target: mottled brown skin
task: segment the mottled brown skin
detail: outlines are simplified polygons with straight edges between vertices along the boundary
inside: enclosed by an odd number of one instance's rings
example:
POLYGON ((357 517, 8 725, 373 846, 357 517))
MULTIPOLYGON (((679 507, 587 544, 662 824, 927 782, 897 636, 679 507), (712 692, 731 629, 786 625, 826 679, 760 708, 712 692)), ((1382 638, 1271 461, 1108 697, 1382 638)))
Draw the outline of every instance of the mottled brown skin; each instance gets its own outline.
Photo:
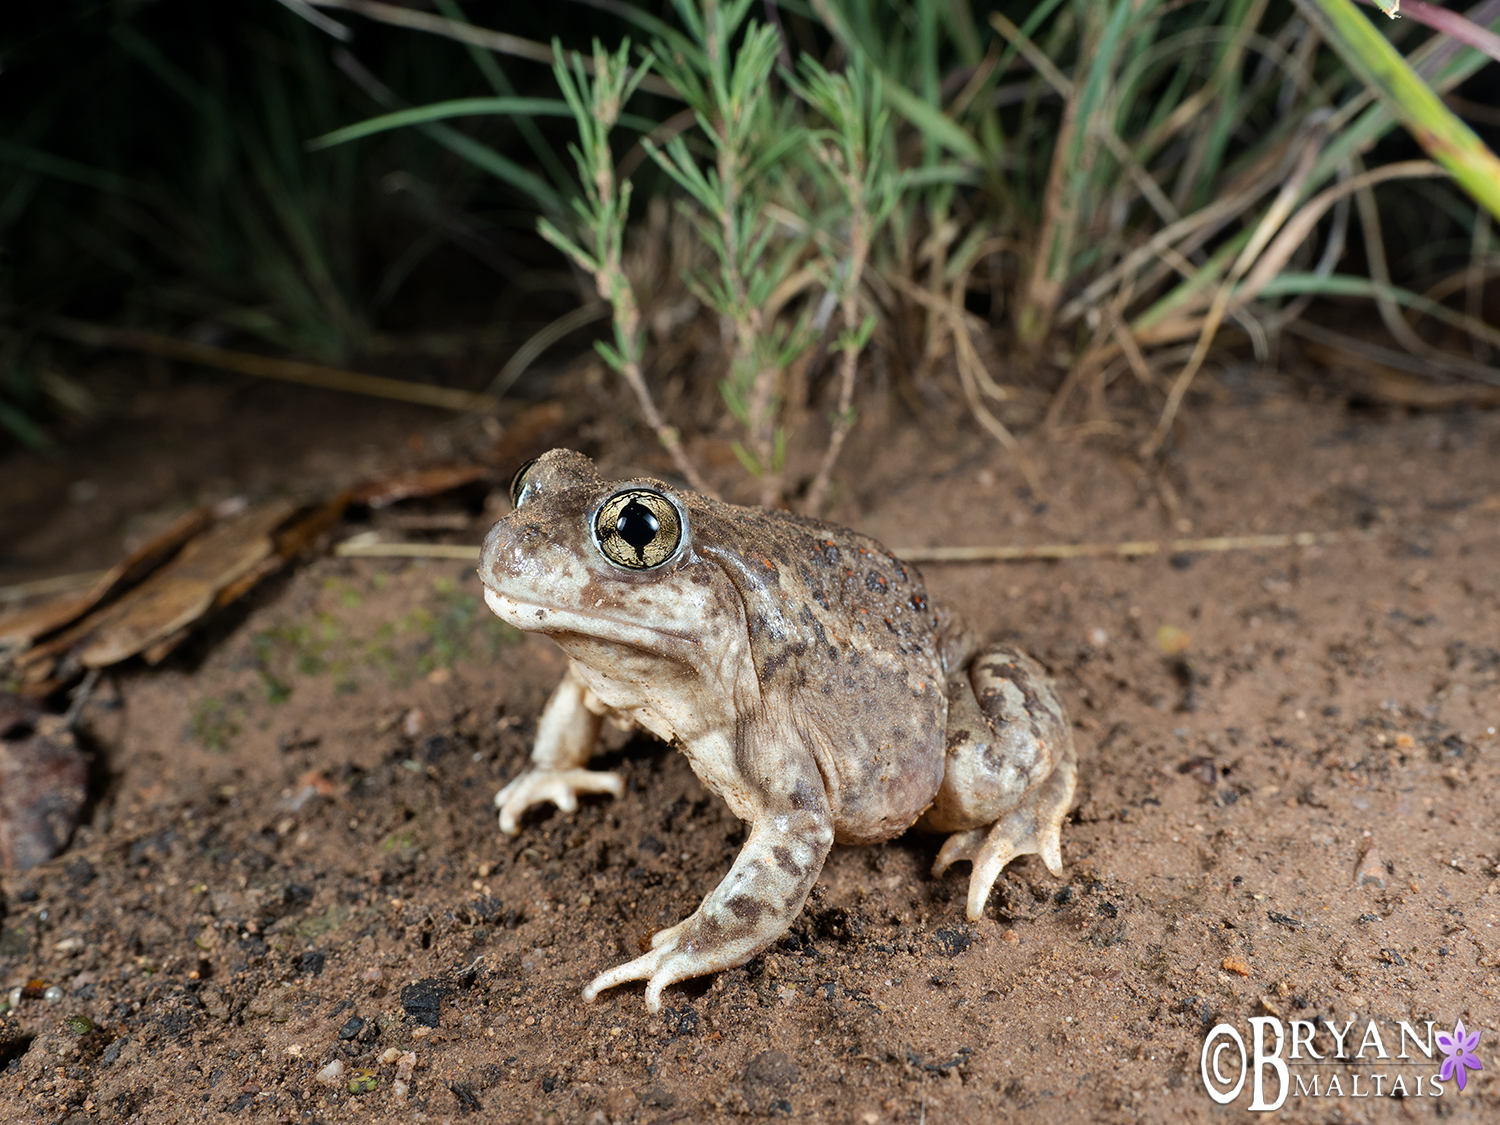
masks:
POLYGON ((480 572, 491 609, 517 627, 551 636, 570 657, 570 669, 542 714, 531 767, 497 795, 502 831, 517 832, 516 819, 529 805, 549 800, 570 812, 579 792, 622 793, 618 776, 586 770, 603 718, 646 728, 684 751, 698 776, 750 825, 749 838, 727 877, 685 922, 655 935, 652 951, 595 979, 584 997, 629 980, 648 979, 647 1006, 658 1009, 662 988, 673 982, 742 963, 783 934, 799 912, 833 842, 863 843, 889 839, 916 824, 953 834, 939 858, 940 869, 962 858, 994 873, 970 892, 970 915, 977 918, 1000 867, 1015 855, 1033 850, 1059 870, 1058 826, 1073 792, 1073 756, 1066 720, 1041 670, 1020 653, 991 648, 972 660, 974 645, 960 621, 931 605, 919 573, 866 536, 800 516, 726 504, 652 480, 605 482, 581 454, 555 449, 522 472, 517 510, 497 524, 486 540, 480 572), (608 558, 595 531, 595 515, 610 498, 633 488, 666 497, 681 519, 681 542, 655 567, 634 570, 608 558))

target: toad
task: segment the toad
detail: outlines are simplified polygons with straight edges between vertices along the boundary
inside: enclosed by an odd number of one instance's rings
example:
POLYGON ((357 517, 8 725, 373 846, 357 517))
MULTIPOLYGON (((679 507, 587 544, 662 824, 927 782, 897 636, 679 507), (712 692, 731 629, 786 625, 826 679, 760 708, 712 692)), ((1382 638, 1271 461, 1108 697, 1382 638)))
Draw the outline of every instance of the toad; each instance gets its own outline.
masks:
POLYGON ((569 657, 568 669, 541 713, 529 766, 496 795, 500 830, 514 836, 523 811, 544 801, 572 813, 580 794, 623 794, 620 775, 586 768, 605 720, 649 731, 684 752, 697 776, 748 826, 748 837, 727 875, 687 919, 654 935, 649 952, 598 975, 583 991, 586 1001, 624 982, 645 980, 647 1008, 659 1011, 663 989, 678 981, 741 965, 783 935, 797 916, 833 845, 885 841, 913 827, 946 835, 933 874, 961 860, 972 863, 966 915, 978 921, 1001 869, 1016 856, 1036 853, 1055 875, 1061 872, 1060 828, 1074 793, 1077 763, 1069 724, 1049 678, 1035 661, 1011 646, 979 646, 957 615, 932 603, 918 571, 863 534, 794 514, 730 505, 651 479, 604 481, 588 457, 559 448, 522 467, 510 487, 514 510, 487 534, 479 572, 489 607, 512 626, 551 637, 569 657))

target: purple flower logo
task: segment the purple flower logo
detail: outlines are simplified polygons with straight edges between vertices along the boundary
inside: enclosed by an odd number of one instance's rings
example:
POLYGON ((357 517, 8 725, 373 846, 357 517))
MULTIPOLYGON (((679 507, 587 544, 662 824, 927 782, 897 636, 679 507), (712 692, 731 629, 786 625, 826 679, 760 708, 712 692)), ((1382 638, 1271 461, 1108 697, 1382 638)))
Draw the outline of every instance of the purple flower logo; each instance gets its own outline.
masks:
POLYGON ((1437 1032, 1435 1036, 1437 1043, 1445 1056, 1439 1075, 1441 1082, 1456 1079, 1459 1091, 1463 1091, 1466 1084, 1466 1070, 1483 1070, 1482 1065, 1473 1051, 1478 1044, 1482 1031, 1466 1032, 1463 1022, 1459 1019, 1452 1034, 1437 1032))

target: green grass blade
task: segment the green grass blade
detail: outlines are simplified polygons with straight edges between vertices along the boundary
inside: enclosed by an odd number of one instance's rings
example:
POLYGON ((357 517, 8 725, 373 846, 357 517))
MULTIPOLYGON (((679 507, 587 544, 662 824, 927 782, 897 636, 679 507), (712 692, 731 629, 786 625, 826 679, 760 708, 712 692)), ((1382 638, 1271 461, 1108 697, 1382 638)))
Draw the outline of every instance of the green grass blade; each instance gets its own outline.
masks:
POLYGON ((95 168, 24 145, 0 139, 0 160, 32 172, 80 184, 113 194, 148 200, 153 197, 148 186, 111 171, 95 168))
MULTIPOLYGON (((513 115, 514 123, 561 193, 574 196, 579 189, 565 166, 529 115, 519 112, 513 115)), ((474 43, 465 43, 465 47, 471 59, 498 97, 515 97, 517 92, 492 52, 474 43)), ((468 23, 467 19, 456 0, 437 0, 438 9, 447 18, 458 23, 468 23)))
POLYGON ((1434 160, 1443 165, 1469 195, 1500 219, 1500 160, 1463 121, 1453 114, 1399 52, 1349 0, 1296 0, 1298 7, 1352 71, 1377 93, 1385 107, 1399 120, 1434 160))
POLYGON ((565 214, 565 205, 561 196, 544 180, 488 146, 450 127, 429 122, 420 127, 433 140, 535 200, 542 209, 555 214, 565 214))
POLYGON ((307 141, 304 147, 310 151, 325 149, 388 130, 456 117, 509 114, 513 115, 569 117, 573 115, 566 102, 557 99, 518 97, 472 97, 429 104, 382 115, 338 129, 307 141))
MULTIPOLYGON (((1470 319, 1441 303, 1402 287, 1378 282, 1370 278, 1341 274, 1322 276, 1312 273, 1284 273, 1273 279, 1260 289, 1256 297, 1298 296, 1308 294, 1387 299, 1469 332, 1476 327, 1470 319)), ((1500 342, 1500 332, 1496 332, 1496 342, 1500 342)))

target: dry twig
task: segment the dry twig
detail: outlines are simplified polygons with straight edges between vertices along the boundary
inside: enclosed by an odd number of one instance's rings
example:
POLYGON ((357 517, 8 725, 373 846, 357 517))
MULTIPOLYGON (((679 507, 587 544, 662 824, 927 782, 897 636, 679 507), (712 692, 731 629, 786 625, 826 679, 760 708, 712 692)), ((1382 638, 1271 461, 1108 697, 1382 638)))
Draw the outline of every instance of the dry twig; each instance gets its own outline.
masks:
POLYGON ((55 335, 88 346, 132 350, 227 371, 341 391, 416 403, 451 410, 487 412, 494 410, 497 401, 486 395, 348 371, 309 363, 229 350, 181 340, 167 335, 135 329, 109 327, 63 318, 53 318, 44 326, 55 335))
MULTIPOLYGON (((1165 553, 1222 553, 1246 550, 1268 550, 1369 541, 1377 533, 1365 530, 1293 533, 1076 544, 1048 544, 1029 546, 962 546, 894 547, 891 552, 904 561, 918 563, 1005 562, 1042 561, 1092 557, 1134 558, 1165 553)), ((435 558, 479 560, 479 546, 376 543, 350 540, 335 547, 335 555, 354 557, 435 558)))

